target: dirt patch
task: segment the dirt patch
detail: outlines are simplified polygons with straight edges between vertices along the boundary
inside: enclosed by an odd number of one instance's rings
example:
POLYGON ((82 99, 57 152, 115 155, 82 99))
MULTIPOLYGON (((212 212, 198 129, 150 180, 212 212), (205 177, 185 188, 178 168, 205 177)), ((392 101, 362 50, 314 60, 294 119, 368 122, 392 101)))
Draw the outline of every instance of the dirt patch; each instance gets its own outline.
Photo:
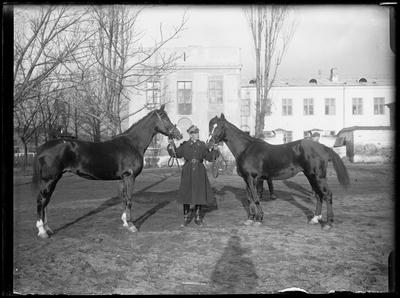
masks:
POLYGON ((259 227, 242 225, 246 218, 244 182, 236 175, 221 175, 216 179, 209 175, 216 194, 217 208, 205 214, 205 226, 199 227, 192 223, 185 229, 179 228, 182 221, 182 206, 176 203, 176 195, 180 177, 178 170, 145 170, 136 181, 135 218, 139 232, 134 234, 123 228, 120 218, 122 211, 121 200, 117 196, 117 182, 90 181, 74 176, 61 179, 49 205, 49 224, 57 233, 47 240, 38 239, 35 225, 36 205, 28 184, 14 185, 14 291, 23 294, 184 294, 275 293, 288 287, 299 287, 311 293, 326 293, 332 290, 341 291, 386 292, 388 283, 387 257, 394 246, 394 227, 393 171, 390 165, 348 165, 352 185, 347 191, 341 188, 331 168, 328 182, 332 189, 335 225, 331 231, 322 230, 320 225, 308 225, 307 221, 315 210, 315 199, 310 196, 310 188, 304 176, 298 175, 290 180, 274 182, 278 199, 270 201, 267 188, 261 204, 265 214, 263 224, 259 227))

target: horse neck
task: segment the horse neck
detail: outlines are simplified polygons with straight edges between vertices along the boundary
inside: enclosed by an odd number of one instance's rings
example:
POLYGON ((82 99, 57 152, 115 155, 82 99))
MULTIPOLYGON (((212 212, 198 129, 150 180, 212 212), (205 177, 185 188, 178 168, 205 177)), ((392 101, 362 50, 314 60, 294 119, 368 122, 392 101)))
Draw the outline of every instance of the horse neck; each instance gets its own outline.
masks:
POLYGON ((131 139, 140 152, 144 153, 150 144, 153 138, 157 133, 155 130, 156 122, 152 116, 152 114, 150 114, 145 117, 134 124, 127 130, 125 134, 131 139))
POLYGON ((226 122, 225 137, 225 142, 232 153, 234 155, 235 159, 244 151, 253 140, 253 138, 232 124, 228 122, 226 122))

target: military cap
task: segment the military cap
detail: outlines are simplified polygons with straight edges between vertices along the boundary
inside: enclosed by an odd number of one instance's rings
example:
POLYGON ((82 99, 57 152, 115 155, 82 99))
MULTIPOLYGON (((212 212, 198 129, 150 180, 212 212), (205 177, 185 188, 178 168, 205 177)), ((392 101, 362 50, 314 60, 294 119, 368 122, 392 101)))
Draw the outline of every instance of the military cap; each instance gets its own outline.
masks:
POLYGON ((187 131, 189 134, 193 133, 197 133, 199 132, 199 128, 195 125, 191 125, 187 130, 187 131))

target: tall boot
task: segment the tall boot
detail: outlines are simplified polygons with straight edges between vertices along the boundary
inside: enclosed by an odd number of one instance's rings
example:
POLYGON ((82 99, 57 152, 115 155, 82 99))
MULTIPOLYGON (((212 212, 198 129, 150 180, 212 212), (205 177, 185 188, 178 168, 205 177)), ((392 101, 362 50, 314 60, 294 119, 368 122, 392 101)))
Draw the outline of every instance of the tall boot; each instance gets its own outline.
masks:
POLYGON ((201 214, 201 205, 196 205, 195 208, 195 218, 194 220, 196 224, 201 226, 203 224, 201 214))
POLYGON ((183 204, 183 211, 184 217, 184 221, 182 226, 187 226, 189 224, 190 220, 190 205, 188 204, 183 204))

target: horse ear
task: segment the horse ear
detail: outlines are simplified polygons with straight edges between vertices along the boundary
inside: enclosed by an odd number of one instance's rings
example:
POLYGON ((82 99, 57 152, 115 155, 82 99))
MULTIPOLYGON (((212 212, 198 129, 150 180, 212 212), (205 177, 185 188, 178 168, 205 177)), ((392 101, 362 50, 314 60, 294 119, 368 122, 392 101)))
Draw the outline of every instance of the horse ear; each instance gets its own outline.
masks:
POLYGON ((224 120, 225 120, 225 117, 223 113, 222 112, 220 118, 224 120))
POLYGON ((165 107, 165 104, 162 104, 160 108, 161 111, 163 111, 165 107))

